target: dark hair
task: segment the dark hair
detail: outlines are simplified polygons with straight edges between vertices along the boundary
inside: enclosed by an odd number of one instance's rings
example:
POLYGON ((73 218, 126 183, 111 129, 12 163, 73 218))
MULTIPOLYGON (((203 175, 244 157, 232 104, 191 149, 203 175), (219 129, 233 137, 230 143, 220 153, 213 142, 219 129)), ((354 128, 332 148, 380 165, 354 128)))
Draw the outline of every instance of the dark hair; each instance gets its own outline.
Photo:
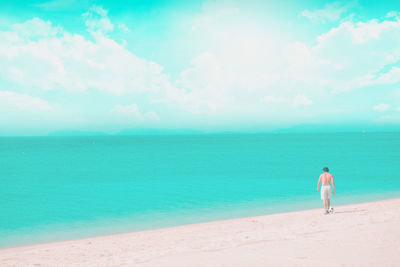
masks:
POLYGON ((325 172, 329 172, 329 168, 328 167, 324 167, 323 170, 325 172))

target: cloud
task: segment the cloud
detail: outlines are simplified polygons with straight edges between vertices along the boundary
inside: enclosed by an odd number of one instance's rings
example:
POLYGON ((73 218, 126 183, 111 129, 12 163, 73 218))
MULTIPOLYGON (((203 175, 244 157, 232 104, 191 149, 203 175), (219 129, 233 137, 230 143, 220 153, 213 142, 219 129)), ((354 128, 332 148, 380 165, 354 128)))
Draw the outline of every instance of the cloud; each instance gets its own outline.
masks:
MULTIPOLYGON (((228 5, 230 12, 222 12, 225 9, 210 1, 211 12, 204 11, 195 20, 205 22, 196 24, 197 33, 205 40, 216 40, 202 45, 208 49, 197 57, 205 62, 202 68, 192 60, 192 66, 182 72, 179 87, 192 91, 196 88, 208 88, 213 85, 215 94, 221 93, 227 104, 220 109, 226 111, 226 108, 242 109, 246 112, 253 109, 255 103, 267 95, 274 96, 278 102, 285 98, 295 106, 312 102, 311 99, 319 99, 324 96, 330 97, 332 93, 340 93, 370 86, 388 85, 398 83, 398 67, 389 67, 400 60, 400 21, 386 20, 381 21, 373 20, 356 22, 344 21, 337 26, 325 32, 308 43, 298 41, 290 43, 282 42, 283 37, 278 34, 271 34, 266 27, 244 24, 253 21, 244 15, 246 9, 241 9, 239 5, 228 5), (300 95, 305 95, 309 101, 302 99, 300 95), (297 101, 293 104, 293 99, 298 96, 297 101), (214 74, 210 76, 207 71, 214 74)), ((324 9, 316 10, 313 18, 326 21, 339 20, 353 4, 343 5, 339 3, 327 4, 324 9)))
POLYGON ((400 17, 400 12, 398 11, 393 10, 389 12, 388 12, 386 16, 388 18, 392 18, 399 19, 400 17))
POLYGON ((312 21, 317 22, 337 21, 337 20, 341 19, 342 14, 346 12, 349 6, 345 5, 341 5, 340 3, 336 2, 337 3, 332 3, 326 4, 324 8, 322 9, 313 10, 311 11, 306 9, 301 12, 300 15, 312 21))
POLYGON ((118 25, 118 30, 119 28, 122 32, 126 33, 130 32, 130 29, 123 23, 122 23, 118 25))
POLYGON ((317 43, 313 46, 308 46, 302 43, 296 43, 288 46, 286 52, 286 59, 289 65, 287 73, 291 80, 297 81, 297 85, 308 86, 313 88, 328 89, 337 93, 364 87, 382 84, 392 84, 398 82, 399 78, 399 71, 397 67, 390 68, 389 72, 384 72, 390 65, 400 60, 400 36, 398 33, 400 29, 400 21, 382 21, 373 20, 366 22, 345 22, 325 33, 317 37, 317 43))
POLYGON ((310 105, 313 103, 308 97, 303 94, 299 94, 298 96, 297 94, 293 100, 293 105, 297 107, 297 106, 310 105))
POLYGON ((32 19, 20 24, 16 24, 12 25, 11 29, 19 33, 20 36, 27 37, 44 37, 53 36, 62 31, 62 27, 53 27, 50 21, 44 21, 36 17, 32 19))
MULTIPOLYGON (((24 23, 13 26, 14 31, 6 31, 0 32, 0 75, 4 79, 20 86, 25 86, 37 90, 63 90, 75 92, 83 92, 89 90, 99 90, 118 95, 133 93, 141 93, 151 90, 158 90, 168 77, 162 73, 163 68, 155 63, 138 57, 110 38, 100 35, 92 41, 78 34, 72 34, 58 28, 51 27, 51 23, 35 18, 24 23), (36 36, 28 35, 26 30, 37 25, 37 31, 31 31, 36 36)), ((99 12, 105 17, 106 11, 99 12)))
POLYGON ((223 86, 224 82, 224 75, 221 68, 222 67, 217 59, 212 53, 204 52, 191 60, 191 67, 186 69, 181 72, 180 76, 179 85, 186 90, 203 89, 210 85, 217 86, 223 86))
MULTIPOLYGON (((394 20, 355 22, 343 22, 307 43, 297 41, 288 44, 284 36, 270 31, 263 25, 259 25, 248 17, 236 2, 227 6, 217 1, 204 6, 202 13, 193 20, 196 29, 190 33, 200 41, 194 51, 200 51, 187 62, 187 66, 171 78, 159 64, 137 56, 124 45, 117 42, 111 38, 114 26, 108 17, 108 11, 98 6, 93 6, 83 15, 88 31, 93 35, 88 37, 73 33, 37 18, 13 26, 7 31, 0 31, 0 75, 2 79, 18 88, 28 88, 34 94, 45 91, 67 91, 73 95, 103 92, 126 98, 138 96, 146 105, 135 99, 135 104, 114 106, 111 110, 104 111, 112 121, 128 125, 138 123, 157 122, 159 116, 154 111, 144 112, 138 108, 150 104, 158 107, 152 110, 167 110, 172 114, 177 114, 196 124, 197 120, 214 120, 222 123, 231 120, 275 122, 286 116, 287 120, 297 121, 298 117, 305 118, 328 112, 329 108, 324 106, 318 112, 310 110, 324 99, 331 99, 333 92, 337 94, 369 86, 390 85, 400 81, 400 68, 395 66, 400 59, 400 22, 394 20)), ((126 31, 126 24, 118 24, 118 30, 126 31)), ((169 120, 178 120, 176 115, 169 120)))
POLYGON ((171 107, 197 114, 215 114, 219 112, 223 112, 230 107, 226 104, 230 101, 230 95, 226 93, 228 79, 223 78, 225 74, 221 69, 220 63, 214 55, 205 51, 191 60, 191 66, 183 70, 176 81, 170 83, 168 79, 164 80, 160 90, 149 92, 152 103, 166 103, 171 107))
POLYGON ((48 132, 57 129, 64 129, 70 127, 74 127, 78 125, 86 124, 89 122, 83 118, 81 114, 70 107, 55 102, 51 102, 42 98, 24 93, 20 93, 9 91, 0 90, 0 135, 47 135, 48 132))
MULTIPOLYGON (((241 28, 242 18, 240 7, 237 13, 229 13, 225 16, 214 19, 196 28, 203 40, 219 40, 202 45, 206 50, 192 59, 191 66, 182 71, 173 88, 169 89, 166 99, 172 100, 176 105, 195 113, 238 114, 249 116, 268 113, 269 109, 263 110, 264 107, 273 105, 277 109, 289 113, 291 109, 313 105, 315 100, 332 98, 332 93, 339 94, 345 91, 355 90, 369 86, 390 85, 398 82, 398 67, 390 66, 400 60, 400 38, 399 33, 400 25, 399 21, 375 20, 360 22, 345 21, 325 32, 307 44, 299 41, 287 44, 283 43, 279 35, 272 35, 265 28, 249 27, 241 28)), ((327 107, 322 109, 319 113, 331 110, 327 107)))
POLYGON ((205 29, 211 27, 217 23, 223 22, 226 18, 227 19, 234 17, 240 13, 238 2, 234 1, 222 1, 219 0, 215 1, 206 1, 202 6, 202 12, 198 15, 194 17, 193 23, 191 29, 193 31, 205 29))
POLYGON ((296 96, 292 98, 288 97, 279 97, 270 95, 262 97, 260 101, 260 102, 268 104, 272 104, 287 105, 292 104, 293 107, 297 107, 311 105, 313 104, 313 101, 308 98, 305 94, 297 94, 296 96))
POLYGON ((265 96, 260 99, 260 102, 268 104, 273 104, 280 103, 278 104, 285 103, 289 102, 290 101, 286 98, 273 96, 271 95, 267 95, 269 96, 265 96))
POLYGON ((167 98, 172 99, 184 109, 197 114, 209 114, 225 116, 229 114, 238 114, 242 115, 257 113, 255 103, 259 106, 258 99, 264 96, 268 91, 273 90, 271 86, 279 81, 282 64, 281 53, 282 41, 275 35, 267 31, 259 25, 247 25, 249 18, 240 12, 240 7, 234 2, 224 6, 219 2, 210 1, 207 6, 194 20, 196 27, 196 37, 205 41, 200 44, 204 51, 192 58, 190 66, 181 71, 180 75, 173 84, 177 90, 169 89, 167 98))
POLYGON ((400 68, 398 67, 392 67, 388 72, 380 74, 381 75, 376 75, 374 78, 376 77, 376 79, 371 80, 370 84, 394 84, 400 81, 400 68))
POLYGON ((386 124, 394 124, 398 126, 400 122, 400 116, 392 115, 382 115, 384 116, 380 116, 375 119, 374 122, 386 124))
POLYGON ((156 112, 153 111, 142 113, 137 105, 138 104, 132 103, 134 104, 126 105, 117 105, 112 108, 109 112, 115 122, 126 124, 128 125, 131 124, 135 124, 143 122, 154 122, 159 121, 159 117, 156 112))
POLYGON ((9 115, 16 112, 30 113, 34 113, 47 112, 52 110, 52 106, 46 101, 40 98, 31 96, 26 94, 22 94, 9 91, 0 91, 0 111, 5 112, 9 115))
POLYGON ((391 107, 390 106, 389 104, 381 103, 373 107, 374 110, 378 112, 382 112, 387 110, 391 107))
POLYGON ((104 9, 100 6, 93 5, 89 10, 82 15, 85 21, 85 25, 87 26, 89 32, 93 34, 99 34, 103 35, 113 30, 114 28, 113 24, 112 24, 107 15, 108 11, 104 9))
POLYGON ((365 22, 359 22, 355 23, 349 21, 341 23, 338 27, 332 29, 328 32, 319 36, 318 41, 322 43, 325 41, 332 41, 338 37, 349 40, 352 44, 357 45, 368 43, 368 42, 381 39, 382 37, 387 38, 390 31, 397 30, 400 22, 396 21, 384 21, 380 22, 375 19, 365 22))

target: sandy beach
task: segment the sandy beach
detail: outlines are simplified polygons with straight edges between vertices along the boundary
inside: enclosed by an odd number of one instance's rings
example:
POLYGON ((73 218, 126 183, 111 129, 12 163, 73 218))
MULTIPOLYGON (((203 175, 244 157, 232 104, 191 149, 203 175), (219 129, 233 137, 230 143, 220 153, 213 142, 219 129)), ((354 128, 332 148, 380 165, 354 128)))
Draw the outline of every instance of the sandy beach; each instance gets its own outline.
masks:
POLYGON ((309 210, 189 225, 137 232, 104 236, 76 240, 0 249, 0 266, 178 266, 398 266, 400 259, 400 199, 388 200, 336 207, 334 214, 324 215, 322 209, 309 210))

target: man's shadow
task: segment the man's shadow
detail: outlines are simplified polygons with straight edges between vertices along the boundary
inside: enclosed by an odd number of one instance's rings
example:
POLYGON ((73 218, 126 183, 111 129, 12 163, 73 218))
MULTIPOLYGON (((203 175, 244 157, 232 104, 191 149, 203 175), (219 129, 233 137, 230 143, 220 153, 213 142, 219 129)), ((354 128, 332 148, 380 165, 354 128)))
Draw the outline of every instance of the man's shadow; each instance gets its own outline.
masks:
POLYGON ((334 211, 334 213, 355 213, 367 211, 366 209, 363 209, 359 210, 353 210, 349 211, 351 210, 339 211, 334 211))

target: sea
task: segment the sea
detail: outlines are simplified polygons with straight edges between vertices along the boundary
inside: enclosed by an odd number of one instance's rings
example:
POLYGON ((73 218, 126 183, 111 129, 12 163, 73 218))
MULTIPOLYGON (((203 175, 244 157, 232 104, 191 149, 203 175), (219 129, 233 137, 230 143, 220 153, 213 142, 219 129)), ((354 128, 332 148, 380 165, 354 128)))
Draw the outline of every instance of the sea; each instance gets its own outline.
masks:
POLYGON ((0 137, 0 248, 119 233, 188 224, 317 208, 323 209, 316 183, 324 167, 328 167, 334 176, 337 194, 331 198, 333 206, 400 197, 400 132, 361 133, 305 133, 223 134, 99 136, 0 137))

